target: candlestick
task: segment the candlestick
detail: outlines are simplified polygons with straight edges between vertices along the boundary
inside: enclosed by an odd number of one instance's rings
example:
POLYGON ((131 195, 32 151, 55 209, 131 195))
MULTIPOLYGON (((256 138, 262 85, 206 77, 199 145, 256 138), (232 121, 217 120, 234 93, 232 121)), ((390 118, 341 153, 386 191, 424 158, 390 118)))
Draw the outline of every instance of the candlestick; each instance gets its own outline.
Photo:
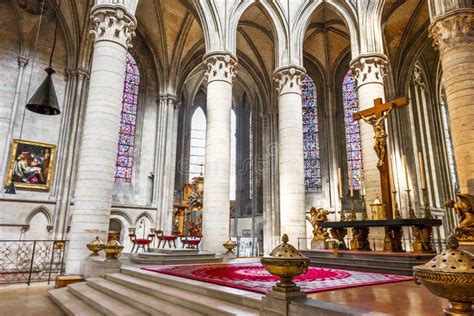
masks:
POLYGON ((342 198, 342 181, 341 170, 342 169, 338 168, 338 195, 341 200, 342 198))
POLYGON ((353 221, 357 220, 357 217, 355 212, 354 203, 354 197, 355 196, 351 195, 351 216, 350 220, 353 221))
POLYGON ((428 192, 427 188, 422 188, 423 201, 424 207, 423 206, 424 212, 424 218, 430 219, 433 218, 432 216, 430 207, 429 202, 428 192))
POLYGON ((343 199, 341 195, 340 200, 341 207, 340 214, 340 219, 341 223, 343 221, 345 221, 345 216, 343 206, 343 199))
POLYGON ((363 173, 363 171, 360 167, 359 171, 360 170, 359 178, 361 191, 361 195, 363 196, 367 195, 365 193, 365 187, 363 173))
POLYGON ((409 180, 408 173, 408 169, 407 164, 406 157, 404 154, 402 158, 404 167, 405 174, 406 186, 406 190, 410 190, 409 180))
POLYGON ((368 216, 366 208, 365 191, 362 195, 362 220, 368 220, 368 216))
POLYGON ((412 191, 408 189, 404 191, 408 192, 407 193, 408 201, 409 217, 409 218, 413 219, 417 217, 416 216, 413 208, 412 207, 411 197, 410 192, 412 191))
POLYGON ((419 164, 421 179, 421 190, 426 189, 426 177, 424 165, 423 157, 421 152, 418 152, 418 156, 419 164))

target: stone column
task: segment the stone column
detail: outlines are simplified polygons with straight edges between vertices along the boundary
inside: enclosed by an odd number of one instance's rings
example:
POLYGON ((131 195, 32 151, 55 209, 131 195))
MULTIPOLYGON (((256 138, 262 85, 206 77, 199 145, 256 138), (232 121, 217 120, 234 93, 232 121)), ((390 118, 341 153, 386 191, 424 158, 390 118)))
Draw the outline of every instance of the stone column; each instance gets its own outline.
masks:
POLYGON ((474 141, 473 137, 474 133, 474 34, 474 8, 465 8, 446 13, 435 18, 430 27, 429 32, 434 41, 435 45, 439 48, 450 121, 453 144, 460 188, 461 193, 474 194, 474 141))
POLYGON ((108 230, 113 186, 116 155, 120 124, 127 51, 136 26, 136 20, 133 14, 136 7, 136 1, 131 1, 130 8, 121 5, 103 4, 97 5, 92 8, 92 16, 94 28, 95 41, 90 76, 90 81, 86 111, 80 150, 75 195, 75 201, 71 224, 70 238, 66 267, 66 274, 81 274, 83 270, 82 263, 89 253, 85 245, 97 236, 106 241, 108 230))
POLYGON ((279 68, 275 70, 275 80, 277 84, 278 96, 278 120, 279 142, 279 156, 280 212, 281 234, 288 234, 291 244, 299 245, 298 238, 306 238, 305 206, 304 165, 303 141, 302 118, 302 107, 301 82, 305 74, 305 69, 295 65, 290 65, 279 68))
MULTIPOLYGON (((22 85, 23 79, 24 70, 27 64, 29 59, 27 57, 19 56, 18 59, 18 67, 19 65, 17 80, 16 85, 10 117, 6 139, 5 140, 3 156, 3 162, 9 161, 9 155, 10 145, 12 141, 15 123, 18 110, 19 97, 22 85)), ((1 170, 0 178, 0 182, 3 186, 4 182, 5 184, 3 176, 7 174, 8 165, 6 162, 4 166, 5 166, 4 170, 1 170)))
POLYGON ((207 117, 205 163, 204 186, 204 194, 203 201, 204 205, 203 224, 203 250, 220 253, 226 249, 221 245, 229 239, 230 194, 230 145, 232 93, 232 81, 235 76, 236 59, 228 53, 210 53, 203 58, 207 69, 206 74, 208 82, 207 89, 207 117))
MULTIPOLYGON (((357 82, 357 90, 359 102, 359 110, 363 110, 374 106, 374 99, 381 98, 384 100, 384 88, 383 77, 385 74, 385 70, 387 63, 387 59, 385 55, 376 53, 362 54, 351 61, 351 67, 354 77, 357 82)), ((373 148, 374 142, 374 133, 372 127, 368 124, 361 121, 360 126, 363 163, 367 205, 373 202, 377 194, 382 199, 380 174, 377 168, 378 158, 373 148)))
POLYGON ((157 206, 159 216, 157 226, 167 234, 171 233, 173 202, 173 198, 175 174, 175 161, 176 137, 177 137, 175 124, 177 123, 176 96, 172 94, 160 95, 159 125, 158 138, 157 142, 158 166, 156 173, 158 180, 156 188, 158 192, 157 197, 158 201, 157 206))

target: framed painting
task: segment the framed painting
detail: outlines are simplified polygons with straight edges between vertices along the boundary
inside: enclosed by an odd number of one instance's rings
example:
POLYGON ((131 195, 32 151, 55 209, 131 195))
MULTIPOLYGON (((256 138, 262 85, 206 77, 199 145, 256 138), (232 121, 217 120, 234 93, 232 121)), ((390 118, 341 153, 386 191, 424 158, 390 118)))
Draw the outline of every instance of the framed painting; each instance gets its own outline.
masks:
POLYGON ((18 139, 14 139, 11 147, 8 171, 5 186, 8 187, 13 180, 16 189, 45 191, 49 191, 51 185, 55 159, 56 155, 56 145, 18 139))

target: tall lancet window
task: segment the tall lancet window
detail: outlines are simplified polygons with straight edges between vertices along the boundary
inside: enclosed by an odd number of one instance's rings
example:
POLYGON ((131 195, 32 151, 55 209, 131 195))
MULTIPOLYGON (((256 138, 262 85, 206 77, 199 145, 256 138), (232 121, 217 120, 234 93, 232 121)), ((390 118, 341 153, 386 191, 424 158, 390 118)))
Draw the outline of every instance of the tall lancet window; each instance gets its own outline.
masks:
POLYGON ((190 184, 193 177, 199 176, 204 174, 205 151, 206 137, 206 117, 202 108, 201 107, 197 107, 194 112, 192 117, 191 124, 191 131, 190 152, 189 175, 189 182, 190 184))
POLYGON ((121 119, 121 124, 120 128, 115 173, 115 182, 126 183, 130 183, 132 178, 132 173, 135 141, 138 100, 140 77, 139 71, 136 63, 133 57, 129 54, 127 54, 126 61, 126 69, 124 85, 121 119))
POLYGON ((302 101, 303 123, 304 158, 305 178, 305 189, 308 191, 322 190, 320 160, 319 135, 319 127, 317 107, 317 92, 315 84, 312 78, 308 75, 306 75, 302 83, 302 101))
POLYGON ((360 122, 353 120, 353 113, 357 112, 359 109, 355 80, 351 77, 351 70, 348 70, 343 79, 342 87, 344 118, 345 127, 346 147, 348 170, 348 175, 352 174, 352 183, 354 190, 360 190, 360 175, 362 171, 362 153, 361 149, 360 122))

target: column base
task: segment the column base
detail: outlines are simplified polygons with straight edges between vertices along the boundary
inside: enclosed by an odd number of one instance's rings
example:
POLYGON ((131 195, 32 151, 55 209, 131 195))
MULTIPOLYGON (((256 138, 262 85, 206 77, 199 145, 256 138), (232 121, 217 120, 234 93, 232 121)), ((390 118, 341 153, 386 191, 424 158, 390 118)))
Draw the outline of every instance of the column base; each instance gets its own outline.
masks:
POLYGON ((271 290, 263 297, 262 302, 262 308, 260 311, 260 316, 283 315, 288 315, 288 311, 290 302, 297 299, 302 299, 306 298, 306 294, 302 291, 290 292, 283 292, 271 290))
POLYGON ((84 277, 86 278, 101 277, 105 277, 106 274, 112 273, 116 273, 120 272, 121 264, 120 260, 108 260, 105 258, 95 258, 89 257, 84 264, 84 277))

